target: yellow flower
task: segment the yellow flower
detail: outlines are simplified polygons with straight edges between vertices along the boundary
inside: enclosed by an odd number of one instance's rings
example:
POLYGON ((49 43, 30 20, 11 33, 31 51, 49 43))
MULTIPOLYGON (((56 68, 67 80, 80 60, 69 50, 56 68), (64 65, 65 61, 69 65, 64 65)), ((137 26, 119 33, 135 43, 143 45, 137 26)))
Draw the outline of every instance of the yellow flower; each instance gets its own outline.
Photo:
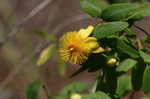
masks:
POLYGON ((89 54, 94 53, 99 53, 104 51, 104 49, 100 47, 98 43, 96 38, 92 37, 89 37, 92 32, 94 28, 93 26, 89 26, 85 29, 81 29, 78 31, 68 32, 64 35, 61 37, 60 42, 60 46, 59 50, 60 56, 64 61, 68 61, 75 64, 81 64, 87 60, 89 54))

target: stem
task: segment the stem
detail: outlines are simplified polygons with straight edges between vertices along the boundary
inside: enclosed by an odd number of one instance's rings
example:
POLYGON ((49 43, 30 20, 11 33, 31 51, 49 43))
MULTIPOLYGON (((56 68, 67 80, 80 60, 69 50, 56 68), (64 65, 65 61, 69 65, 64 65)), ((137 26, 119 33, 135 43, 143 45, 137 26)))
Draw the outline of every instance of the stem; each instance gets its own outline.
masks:
POLYGON ((138 45, 138 49, 143 50, 141 49, 145 49, 144 48, 140 40, 140 39, 137 38, 136 40, 138 45))
POLYGON ((147 35, 150 35, 150 33, 147 32, 147 31, 140 27, 135 24, 134 25, 134 26, 143 32, 147 35))

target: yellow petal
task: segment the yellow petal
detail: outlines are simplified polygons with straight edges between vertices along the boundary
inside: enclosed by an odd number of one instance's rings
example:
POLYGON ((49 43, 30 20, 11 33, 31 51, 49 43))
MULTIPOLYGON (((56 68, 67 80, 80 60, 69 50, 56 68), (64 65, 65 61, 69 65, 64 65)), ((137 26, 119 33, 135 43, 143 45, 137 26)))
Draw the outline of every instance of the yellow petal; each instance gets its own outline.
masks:
POLYGON ((101 53, 105 51, 104 48, 100 47, 92 51, 92 53, 101 53))
POLYGON ((92 41, 96 42, 95 41, 97 42, 97 39, 94 37, 89 37, 85 39, 87 43, 88 42, 94 42, 92 41))
POLYGON ((98 48, 99 46, 99 45, 96 38, 92 37, 88 37, 85 42, 85 45, 88 50, 91 51, 94 49, 98 48))
POLYGON ((89 26, 85 29, 80 29, 78 33, 84 38, 87 38, 92 32, 94 28, 91 24, 90 26, 89 26))

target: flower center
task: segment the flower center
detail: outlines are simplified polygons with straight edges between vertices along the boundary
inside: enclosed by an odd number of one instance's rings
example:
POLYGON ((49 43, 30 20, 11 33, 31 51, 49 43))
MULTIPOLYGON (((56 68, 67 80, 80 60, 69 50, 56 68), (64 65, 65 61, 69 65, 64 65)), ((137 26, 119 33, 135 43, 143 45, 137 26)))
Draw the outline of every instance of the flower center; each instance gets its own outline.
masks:
POLYGON ((72 45, 71 44, 68 48, 71 53, 78 51, 77 50, 76 46, 72 45))

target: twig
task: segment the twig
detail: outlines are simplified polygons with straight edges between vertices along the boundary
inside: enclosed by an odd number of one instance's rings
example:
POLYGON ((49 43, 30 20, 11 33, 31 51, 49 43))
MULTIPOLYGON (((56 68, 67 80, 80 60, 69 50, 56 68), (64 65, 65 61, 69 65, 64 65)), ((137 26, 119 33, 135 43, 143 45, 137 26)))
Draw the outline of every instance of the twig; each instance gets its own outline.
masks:
POLYGON ((24 18, 22 20, 18 25, 24 24, 26 22, 38 13, 42 10, 49 4, 54 0, 44 0, 43 2, 36 7, 32 9, 32 11, 24 18))
POLYGON ((10 73, 6 79, 6 80, 3 81, 0 85, 0 89, 5 87, 9 82, 13 80, 16 75, 25 68, 29 68, 28 67, 24 67, 24 65, 25 65, 30 61, 36 56, 36 54, 40 52, 42 48, 41 48, 43 45, 43 43, 41 43, 35 48, 35 52, 31 55, 32 56, 26 57, 23 59, 22 60, 22 61, 18 64, 23 66, 18 66, 15 70, 10 73))
MULTIPOLYGON (((53 1, 51 0, 44 0, 44 1, 32 10, 24 19, 22 19, 24 20, 17 24, 19 25, 15 26, 19 28, 16 28, 12 29, 12 31, 11 31, 6 39, 6 40, 2 45, 3 47, 4 43, 5 43, 12 37, 16 34, 20 27, 20 25, 24 24, 26 22, 31 18, 34 16, 44 8, 50 3, 53 1)), ((9 82, 13 80, 16 75, 25 67, 21 66, 19 67, 18 67, 8 75, 7 79, 3 81, 0 85, 0 88, 2 88, 6 86, 9 82)), ((29 57, 24 58, 20 63, 21 65, 25 65, 27 63, 33 58, 34 58, 37 53, 41 50, 42 49, 40 49, 42 45, 43 47, 43 44, 39 44, 41 45, 37 46, 37 49, 36 47, 34 54, 29 57)))
POLYGON ((147 31, 135 24, 134 25, 134 26, 143 32, 147 35, 150 35, 150 33, 147 32, 147 31))
POLYGON ((49 4, 54 0, 44 0, 44 1, 31 10, 31 12, 29 12, 29 14, 20 21, 18 21, 20 22, 16 24, 13 28, 8 34, 8 35, 5 39, 5 41, 1 43, 0 47, 2 47, 5 43, 9 41, 9 39, 11 39, 15 34, 16 36, 16 34, 22 26, 24 24, 37 14, 42 10, 49 4))
POLYGON ((51 32, 55 34, 59 33, 59 31, 60 31, 64 28, 75 22, 82 20, 89 19, 91 17, 84 15, 80 15, 82 14, 78 15, 68 19, 68 20, 61 23, 51 32))

